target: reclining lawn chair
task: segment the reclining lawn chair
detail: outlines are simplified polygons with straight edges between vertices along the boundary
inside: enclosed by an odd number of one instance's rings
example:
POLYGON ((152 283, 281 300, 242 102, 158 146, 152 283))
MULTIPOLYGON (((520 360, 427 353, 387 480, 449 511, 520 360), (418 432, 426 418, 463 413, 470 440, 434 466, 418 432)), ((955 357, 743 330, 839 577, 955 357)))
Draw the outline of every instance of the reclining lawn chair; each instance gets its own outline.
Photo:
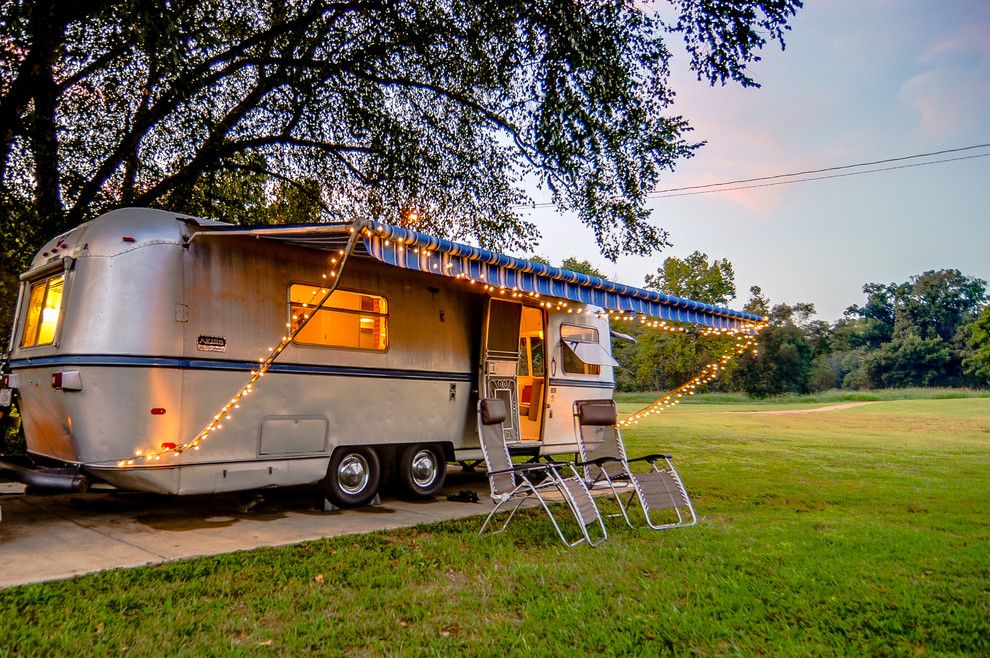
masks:
POLYGON ((692 502, 668 454, 653 454, 629 460, 617 426, 616 404, 611 400, 586 400, 574 402, 574 413, 578 427, 578 441, 582 462, 577 465, 584 468, 586 479, 592 488, 607 488, 611 490, 627 523, 632 527, 628 509, 633 499, 638 498, 649 526, 657 530, 694 525, 697 521, 692 502), (653 470, 643 473, 633 473, 629 463, 648 462, 653 470))
POLYGON ((512 463, 505 443, 502 425, 507 416, 505 403, 497 399, 481 399, 478 404, 479 438, 486 462, 492 498, 496 505, 485 521, 479 533, 483 534, 494 517, 504 505, 515 502, 502 526, 495 533, 505 529, 522 503, 528 500, 537 500, 547 513, 562 541, 570 547, 583 542, 595 547, 607 538, 607 532, 598 510, 585 484, 571 463, 560 462, 516 464, 512 463), (548 495, 551 500, 562 499, 567 505, 581 529, 582 537, 573 542, 568 540, 548 503, 548 495), (600 537, 593 539, 589 530, 597 523, 601 531, 600 537))

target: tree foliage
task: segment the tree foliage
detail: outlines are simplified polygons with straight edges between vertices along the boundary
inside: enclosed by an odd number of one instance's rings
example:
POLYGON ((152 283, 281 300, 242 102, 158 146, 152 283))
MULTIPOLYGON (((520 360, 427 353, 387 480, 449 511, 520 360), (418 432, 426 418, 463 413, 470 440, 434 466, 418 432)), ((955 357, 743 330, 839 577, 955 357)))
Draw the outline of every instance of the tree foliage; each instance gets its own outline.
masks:
POLYGON ((850 306, 846 315, 854 319, 857 331, 851 335, 857 347, 864 348, 860 370, 853 373, 849 384, 868 388, 902 386, 963 385, 967 383, 963 361, 966 357, 966 326, 975 320, 987 300, 986 281, 966 276, 956 269, 930 270, 910 278, 908 282, 884 284, 872 283, 863 287, 868 301, 862 306, 850 306))
POLYGON ((811 343, 808 339, 808 327, 815 312, 812 304, 800 303, 795 305, 779 304, 773 307, 769 314, 769 324, 760 334, 757 354, 747 353, 739 357, 730 375, 733 385, 753 396, 762 397, 788 392, 808 392, 812 374, 812 365, 815 354, 811 343))
POLYGON ((716 305, 725 305, 735 298, 736 292, 734 281, 734 273, 731 263, 726 259, 717 259, 709 263, 708 255, 696 250, 685 259, 670 257, 665 259, 662 268, 658 269, 656 275, 648 274, 645 278, 645 286, 664 293, 716 305))
POLYGON ((562 261, 561 268, 580 273, 598 277, 605 278, 605 274, 597 268, 588 260, 580 260, 574 257, 567 257, 562 261))
POLYGON ((985 306, 979 315, 967 328, 967 345, 972 351, 965 360, 964 364, 968 373, 975 377, 984 385, 990 385, 990 306, 985 306))
MULTIPOLYGON (((618 323, 618 330, 635 336, 639 342, 634 345, 613 340, 613 348, 622 367, 618 374, 617 385, 624 390, 669 390, 682 384, 696 374, 708 363, 716 359, 731 342, 731 338, 712 338, 700 340, 694 335, 664 333, 642 328, 636 321, 618 323)), ((646 286, 663 293, 712 304, 725 305, 735 296, 734 272, 731 263, 725 259, 709 261, 708 255, 696 251, 685 259, 667 258, 655 275, 649 274, 645 277, 646 286)))
MULTIPOLYGON (((769 325, 760 334, 758 354, 746 354, 730 363, 714 389, 741 390, 755 396, 812 392, 835 388, 861 389, 915 386, 969 386, 990 384, 990 309, 985 282, 952 269, 925 272, 900 283, 869 283, 864 286, 865 303, 849 307, 845 317, 834 323, 816 319, 814 305, 806 303, 771 305, 760 287, 753 286, 743 310, 768 317, 769 325)), ((614 342, 613 349, 623 367, 617 373, 617 386, 623 390, 668 390, 685 382, 711 360, 721 347, 718 339, 699 340, 690 336, 656 333, 631 323, 618 330, 638 336, 637 345, 614 342)), ((705 254, 695 254, 687 261, 668 260, 651 282, 663 292, 678 293, 709 302, 716 298, 705 285, 712 269, 705 254)), ((720 281, 733 287, 729 261, 713 261, 724 264, 720 281)))
POLYGON ((867 353, 861 364, 862 374, 859 383, 863 388, 892 388, 914 386, 947 386, 957 383, 953 375, 953 354, 946 342, 936 338, 922 338, 914 333, 909 333, 867 353))
POLYGON ((526 247, 538 233, 517 208, 526 200, 523 179, 540 181, 561 208, 573 211, 593 230, 605 254, 648 253, 666 244, 665 232, 646 223, 645 197, 662 173, 700 146, 687 140, 688 122, 670 111, 673 95, 668 83, 669 38, 682 37, 698 76, 713 83, 754 83, 745 71, 768 41, 780 42, 801 0, 712 2, 676 0, 669 21, 629 0, 430 0, 321 2, 314 0, 92 0, 11 0, 0 7, 0 176, 8 204, 29 208, 28 227, 8 219, 5 231, 32 228, 30 243, 57 233, 108 208, 123 205, 163 205, 188 211, 206 180, 251 171, 273 183, 318 181, 325 215, 342 218, 364 215, 399 222, 414 207, 425 230, 450 237, 472 238, 487 246, 526 247))

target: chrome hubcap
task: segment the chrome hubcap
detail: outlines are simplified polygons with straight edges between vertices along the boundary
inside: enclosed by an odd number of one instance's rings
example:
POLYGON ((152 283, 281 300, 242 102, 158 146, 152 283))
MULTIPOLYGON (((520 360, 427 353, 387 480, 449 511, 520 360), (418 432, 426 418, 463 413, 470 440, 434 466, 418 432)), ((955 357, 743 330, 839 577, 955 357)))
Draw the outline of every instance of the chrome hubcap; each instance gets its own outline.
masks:
POLYGON ((412 478, 417 485, 421 487, 427 487, 435 481, 438 473, 438 464, 433 453, 428 450, 419 450, 412 459, 411 472, 412 478))
POLYGON ((366 460, 361 454, 349 454, 341 460, 337 472, 337 480, 341 490, 350 495, 355 495, 361 493, 367 486, 370 476, 370 470, 366 460))

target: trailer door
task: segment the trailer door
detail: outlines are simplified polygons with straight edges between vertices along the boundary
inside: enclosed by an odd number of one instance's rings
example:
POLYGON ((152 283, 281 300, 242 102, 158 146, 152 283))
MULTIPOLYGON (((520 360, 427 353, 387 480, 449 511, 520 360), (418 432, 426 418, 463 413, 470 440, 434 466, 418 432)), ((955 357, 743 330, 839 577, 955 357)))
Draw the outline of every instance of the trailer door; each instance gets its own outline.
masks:
POLYGON ((482 347, 482 365, 480 387, 483 397, 502 399, 509 413, 503 425, 507 444, 520 441, 519 424, 519 409, 517 395, 517 371, 519 356, 519 336, 522 308, 521 303, 490 299, 487 312, 482 347))

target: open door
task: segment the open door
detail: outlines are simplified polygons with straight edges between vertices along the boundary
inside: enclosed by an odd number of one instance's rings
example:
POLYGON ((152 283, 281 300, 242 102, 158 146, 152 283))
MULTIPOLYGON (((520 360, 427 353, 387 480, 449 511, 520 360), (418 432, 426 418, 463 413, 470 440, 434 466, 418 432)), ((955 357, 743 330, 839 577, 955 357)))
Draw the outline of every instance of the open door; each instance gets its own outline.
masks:
POLYGON ((545 410, 546 380, 545 311, 541 308, 524 306, 522 311, 519 338, 519 356, 517 374, 520 408, 520 440, 525 441, 540 441, 542 437, 543 422, 545 410))
POLYGON ((482 362, 480 388, 483 397, 500 399, 504 402, 509 413, 503 425, 505 443, 514 443, 520 441, 519 407, 517 393, 517 370, 519 358, 519 341, 520 325, 523 307, 521 303, 490 299, 487 312, 482 347, 482 362))

